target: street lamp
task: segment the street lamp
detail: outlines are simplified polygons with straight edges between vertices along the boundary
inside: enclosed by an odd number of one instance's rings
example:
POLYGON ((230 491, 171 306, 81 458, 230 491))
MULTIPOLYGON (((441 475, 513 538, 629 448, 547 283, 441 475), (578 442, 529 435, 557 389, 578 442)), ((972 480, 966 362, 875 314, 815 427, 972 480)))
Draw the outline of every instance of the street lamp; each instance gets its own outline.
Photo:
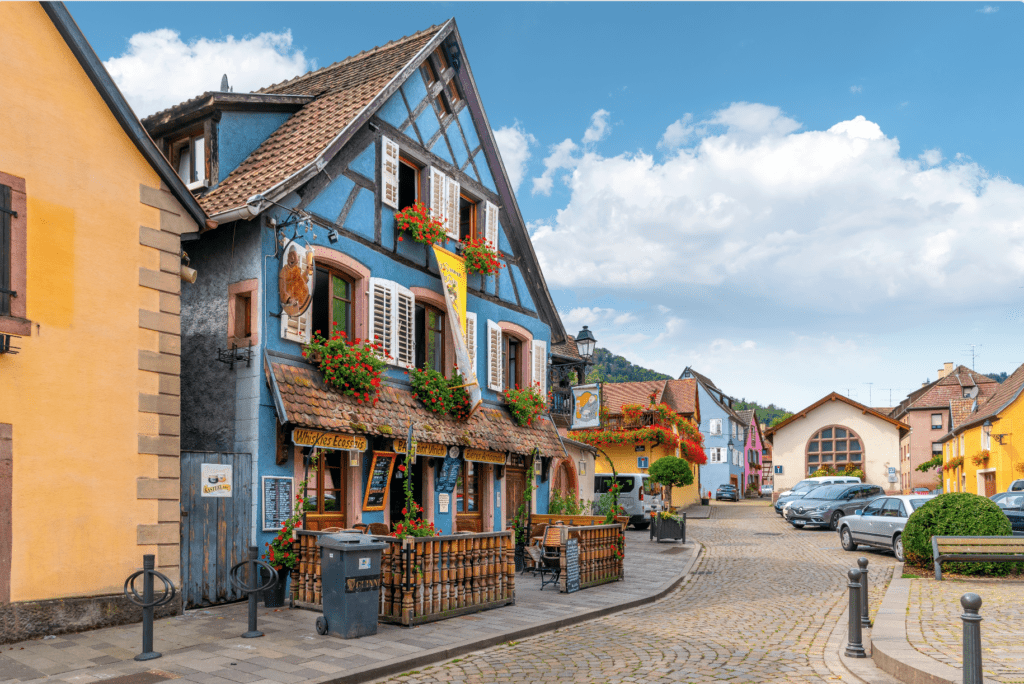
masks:
POLYGON ((583 329, 577 334, 575 341, 579 355, 583 359, 585 363, 589 362, 594 352, 596 345, 596 339, 591 331, 589 331, 588 326, 583 326, 583 329))

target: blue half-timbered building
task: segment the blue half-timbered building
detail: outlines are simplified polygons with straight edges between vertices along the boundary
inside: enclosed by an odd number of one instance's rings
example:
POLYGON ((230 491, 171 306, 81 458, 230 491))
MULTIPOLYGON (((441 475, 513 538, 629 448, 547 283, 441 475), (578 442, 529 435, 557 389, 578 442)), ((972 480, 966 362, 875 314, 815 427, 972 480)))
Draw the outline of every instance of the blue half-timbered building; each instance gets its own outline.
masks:
MULTIPOLYGON (((546 385, 550 347, 567 341, 504 169, 454 19, 254 93, 209 92, 143 121, 211 218, 200 238, 185 248, 199 279, 182 293, 181 383, 182 505, 184 509, 182 574, 192 586, 223 572, 248 544, 269 542, 289 510, 295 487, 308 475, 313 443, 333 445, 316 451, 319 465, 309 480, 306 524, 309 529, 395 522, 401 515, 402 474, 395 468, 387 500, 380 506, 365 506, 374 452, 402 453, 410 420, 420 449, 410 477, 427 518, 444 532, 504 530, 523 500, 528 474, 537 464, 535 506, 546 512, 548 474, 553 466, 568 467, 553 424, 544 416, 527 428, 514 424, 504 406, 502 391, 510 386, 546 385), (482 390, 483 404, 467 422, 428 413, 410 394, 408 368, 429 367, 450 375, 455 364, 453 325, 447 314, 437 262, 430 248, 399 236, 394 214, 418 200, 447 222, 444 246, 455 252, 468 238, 484 239, 498 251, 503 267, 496 276, 469 275, 465 344, 482 390), (353 338, 380 338, 391 358, 384 390, 377 405, 359 404, 331 390, 301 354, 313 331, 338 328, 353 338), (232 465, 233 499, 204 499, 200 494, 204 463, 232 465), (299 268, 312 295, 310 305, 299 312, 291 301, 283 268, 299 268), (458 459, 458 482, 451 493, 438 491, 444 459, 458 459)), ((185 598, 193 605, 231 598, 216 580, 185 598)))

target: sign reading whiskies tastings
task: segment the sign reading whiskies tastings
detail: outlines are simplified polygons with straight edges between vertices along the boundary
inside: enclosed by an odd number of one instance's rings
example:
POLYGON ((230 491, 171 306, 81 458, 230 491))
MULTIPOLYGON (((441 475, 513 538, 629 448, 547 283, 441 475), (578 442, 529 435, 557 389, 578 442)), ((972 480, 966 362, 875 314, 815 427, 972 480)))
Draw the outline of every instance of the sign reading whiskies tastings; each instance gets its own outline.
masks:
POLYGON ((506 455, 501 452, 497 452, 473 449, 466 449, 464 452, 464 458, 466 461, 500 465, 504 465, 506 461, 506 455))
POLYGON ((327 449, 365 451, 368 447, 367 439, 361 436, 302 428, 294 428, 292 432, 292 443, 299 446, 317 447, 327 449))

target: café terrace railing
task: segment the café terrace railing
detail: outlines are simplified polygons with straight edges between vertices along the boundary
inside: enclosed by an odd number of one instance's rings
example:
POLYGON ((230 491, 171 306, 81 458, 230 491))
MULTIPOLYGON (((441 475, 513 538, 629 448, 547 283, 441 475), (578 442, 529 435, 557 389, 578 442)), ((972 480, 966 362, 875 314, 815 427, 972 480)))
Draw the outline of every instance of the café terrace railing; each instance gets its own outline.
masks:
MULTIPOLYGON (((401 624, 408 626, 457 616, 514 603, 515 587, 514 544, 513 531, 397 539, 390 537, 374 537, 378 541, 388 542, 388 546, 382 553, 381 590, 378 616, 380 621, 401 624)), ((321 532, 299 531, 294 545, 300 561, 291 574, 293 599, 297 606, 317 610, 323 609, 319 549, 316 541, 321 532)))
POLYGON ((608 525, 594 525, 563 528, 561 536, 561 572, 559 584, 561 592, 566 592, 568 576, 568 561, 566 552, 567 540, 572 537, 578 539, 579 553, 579 588, 581 589, 619 580, 624 578, 624 561, 625 544, 624 525, 616 523, 608 525))

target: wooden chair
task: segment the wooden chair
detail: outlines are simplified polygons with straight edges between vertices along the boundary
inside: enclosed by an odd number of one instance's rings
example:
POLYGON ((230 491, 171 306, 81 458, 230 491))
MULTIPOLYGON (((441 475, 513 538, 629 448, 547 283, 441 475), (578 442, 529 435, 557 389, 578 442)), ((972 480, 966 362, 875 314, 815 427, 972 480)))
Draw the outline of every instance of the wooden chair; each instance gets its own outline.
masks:
POLYGON ((560 578, 561 564, 561 532, 565 526, 561 524, 553 524, 547 526, 542 544, 542 551, 540 569, 542 582, 541 591, 545 585, 557 583, 560 578), (545 579, 545 575, 549 573, 552 575, 551 579, 545 579))
POLYGON ((375 536, 389 536, 391 531, 388 525, 381 523, 369 523, 368 528, 369 534, 375 536))

